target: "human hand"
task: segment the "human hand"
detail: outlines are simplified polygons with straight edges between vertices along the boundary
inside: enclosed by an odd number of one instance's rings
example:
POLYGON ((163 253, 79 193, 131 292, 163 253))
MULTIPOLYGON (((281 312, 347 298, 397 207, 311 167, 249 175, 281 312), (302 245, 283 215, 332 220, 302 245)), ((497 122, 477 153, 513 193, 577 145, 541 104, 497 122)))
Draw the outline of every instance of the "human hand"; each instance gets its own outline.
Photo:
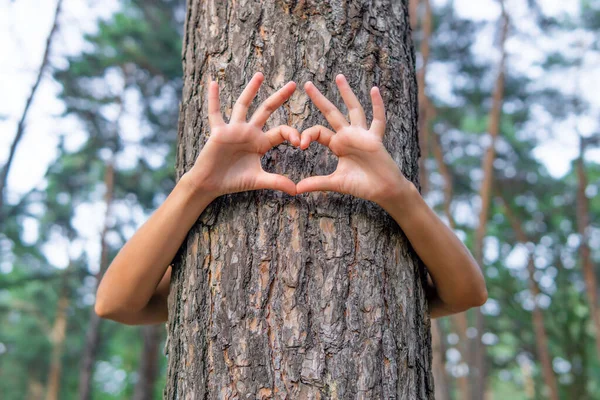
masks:
POLYGON ((219 89, 215 81, 210 82, 208 92, 208 117, 210 128, 210 136, 193 166, 186 174, 195 187, 215 197, 225 194, 260 189, 273 189, 283 191, 291 195, 296 195, 296 184, 286 177, 264 171, 261 166, 261 157, 270 149, 286 140, 296 146, 300 144, 299 131, 283 124, 266 132, 262 130, 269 116, 291 96, 297 85, 293 82, 289 82, 261 104, 247 123, 246 118, 248 109, 264 79, 263 73, 258 72, 252 78, 234 105, 229 122, 225 123, 220 112, 219 89))
POLYGON ((313 140, 329 147, 339 159, 336 170, 331 175, 307 177, 296 184, 297 193, 316 191, 333 191, 351 195, 375 202, 381 206, 385 205, 411 184, 404 176, 382 143, 385 131, 385 111, 382 97, 377 87, 373 87, 370 93, 373 106, 373 121, 368 129, 364 111, 344 76, 340 74, 336 78, 336 82, 349 113, 351 123, 349 124, 343 114, 309 81, 304 85, 307 94, 319 109, 336 132, 319 125, 314 126, 302 132, 300 148, 305 150, 313 140))

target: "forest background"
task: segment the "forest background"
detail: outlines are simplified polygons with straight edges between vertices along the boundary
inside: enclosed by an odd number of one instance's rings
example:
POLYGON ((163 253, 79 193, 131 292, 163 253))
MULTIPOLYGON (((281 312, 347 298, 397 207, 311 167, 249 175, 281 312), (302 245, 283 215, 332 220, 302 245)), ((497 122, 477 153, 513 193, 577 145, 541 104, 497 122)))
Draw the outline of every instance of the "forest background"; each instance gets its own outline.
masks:
MULTIPOLYGON (((411 0, 411 22, 417 60, 422 155, 422 195, 482 262, 490 297, 485 305, 464 315, 434 321, 437 398, 466 399, 470 367, 482 353, 488 365, 488 388, 495 399, 600 399, 600 315, 597 291, 600 260, 600 65, 600 0, 516 0, 411 0), (477 330, 477 314, 484 316, 477 330)), ((162 398, 166 365, 163 325, 136 327, 96 319, 92 309, 98 278, 123 244, 163 201, 175 184, 175 147, 181 78, 181 40, 186 5, 180 0, 115 0, 99 2, 84 0, 0 0, 0 226, 0 393, 3 399, 78 399, 162 398)))

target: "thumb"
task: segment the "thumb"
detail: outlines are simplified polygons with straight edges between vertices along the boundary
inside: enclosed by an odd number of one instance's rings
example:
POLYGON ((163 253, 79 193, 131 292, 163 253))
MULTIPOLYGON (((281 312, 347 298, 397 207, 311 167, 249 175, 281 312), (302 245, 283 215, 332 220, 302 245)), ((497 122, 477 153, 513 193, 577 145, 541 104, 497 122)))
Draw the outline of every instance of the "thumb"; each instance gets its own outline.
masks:
POLYGON ((296 188, 297 194, 308 192, 319 191, 339 191, 338 186, 336 180, 335 173, 331 173, 333 174, 322 176, 314 176, 306 178, 297 183, 296 188))
POLYGON ((268 189, 279 190, 293 196, 296 195, 296 187, 295 183, 285 176, 273 173, 269 173, 263 170, 257 177, 255 182, 254 189, 268 189))

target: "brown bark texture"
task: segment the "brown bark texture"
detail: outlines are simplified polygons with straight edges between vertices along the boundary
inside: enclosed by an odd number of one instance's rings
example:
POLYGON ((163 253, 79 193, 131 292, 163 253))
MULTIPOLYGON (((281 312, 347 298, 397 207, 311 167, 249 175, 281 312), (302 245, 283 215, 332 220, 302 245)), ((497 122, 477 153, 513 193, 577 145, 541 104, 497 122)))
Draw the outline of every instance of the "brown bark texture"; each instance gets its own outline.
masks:
MULTIPOLYGON (((279 192, 264 190, 222 196, 209 205, 192 228, 174 260, 169 305, 168 375, 164 398, 257 399, 283 398, 296 399, 433 399, 430 324, 423 287, 425 276, 423 266, 394 220, 374 203, 331 192, 289 196, 279 192)), ((374 1, 205 1, 189 0, 183 46, 184 84, 180 116, 177 167, 178 177, 191 168, 208 136, 206 86, 209 76, 218 79, 225 117, 255 71, 262 71, 266 78, 253 107, 291 79, 301 86, 283 107, 275 112, 266 128, 284 123, 301 130, 326 122, 301 88, 308 79, 344 111, 334 80, 337 73, 344 73, 371 118, 369 90, 374 84, 381 88, 387 111, 388 128, 384 144, 407 178, 418 183, 417 91, 413 47, 410 35, 407 1, 380 0, 374 1)), ((267 171, 285 174, 296 182, 307 176, 329 174, 338 162, 329 150, 316 144, 303 152, 284 143, 266 154, 262 163, 267 171)))

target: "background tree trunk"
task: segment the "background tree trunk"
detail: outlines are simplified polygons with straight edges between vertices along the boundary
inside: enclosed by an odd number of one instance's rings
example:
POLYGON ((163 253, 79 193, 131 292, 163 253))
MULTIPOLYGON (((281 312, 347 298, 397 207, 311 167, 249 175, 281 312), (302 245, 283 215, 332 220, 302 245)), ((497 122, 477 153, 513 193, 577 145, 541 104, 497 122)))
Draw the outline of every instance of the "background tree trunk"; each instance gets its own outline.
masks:
MULTIPOLYGON (((475 234, 473 254, 475 259, 485 275, 484 254, 484 241, 487 230, 492 195, 494 174, 493 165, 496 155, 495 147, 497 139, 501 133, 500 123, 504 99, 505 85, 505 72, 507 52, 505 47, 508 36, 509 18, 505 7, 504 0, 500 0, 502 12, 500 19, 502 25, 501 30, 499 48, 501 54, 492 99, 492 104, 488 119, 488 131, 491 141, 485 152, 481 167, 483 173, 483 177, 479 193, 481 204, 478 225, 475 234)), ((488 391, 488 369, 487 350, 482 341, 485 328, 485 320, 481 308, 475 308, 475 320, 476 334, 473 340, 471 359, 471 365, 475 372, 471 374, 472 400, 482 400, 488 391)))
MULTIPOLYGON (((102 321, 92 307, 90 313, 90 317, 87 328, 85 345, 80 366, 79 385, 79 400, 87 400, 91 398, 92 392, 92 381, 95 363, 100 344, 101 336, 100 332, 102 321)), ((104 220, 104 225, 100 240, 101 244, 100 268, 96 276, 96 281, 100 282, 109 265, 108 245, 106 240, 106 236, 109 230, 109 224, 111 209, 114 193, 114 179, 115 175, 114 158, 106 164, 104 181, 106 190, 104 197, 106 208, 104 220)))
POLYGON ((74 267, 71 261, 66 270, 61 273, 61 278, 60 295, 57 304, 57 308, 53 326, 49 335, 52 346, 48 376, 46 387, 46 400, 59 400, 61 376, 63 367, 62 359, 64 351, 66 337, 68 318, 68 310, 70 303, 70 295, 67 280, 69 274, 74 267))
POLYGON ((586 293, 592 319, 595 329, 595 340, 597 353, 600 357, 600 311, 598 307, 598 290, 597 279, 589 245, 589 228, 590 224, 589 211, 589 200, 585 192, 588 185, 588 181, 585 169, 584 162, 585 143, 580 135, 580 153, 578 159, 575 160, 577 179, 577 191, 576 214, 577 228, 581 241, 579 253, 581 257, 582 274, 585 282, 586 293))
MULTIPOLYGON (((175 258, 169 304, 168 378, 164 398, 380 398, 433 399, 430 324, 423 288, 425 270, 394 220, 375 204, 336 193, 321 193, 292 196, 266 190, 221 196, 204 211, 175 258)), ((209 76, 219 80, 222 106, 227 117, 237 97, 255 71, 262 71, 266 78, 255 105, 291 79, 301 85, 311 79, 328 98, 344 109, 333 78, 344 72, 370 117, 369 90, 373 84, 381 87, 387 110, 388 129, 384 144, 409 180, 418 182, 417 91, 414 58, 406 1, 288 1, 274 0, 226 2, 189 0, 183 46, 184 84, 180 117, 177 169, 178 178, 192 166, 208 134, 206 115, 206 83, 209 76)), ((338 162, 329 150, 314 144, 304 152, 284 144, 263 157, 264 167, 271 172, 284 173, 295 181, 307 176, 329 174, 338 162)), ((269 126, 286 123, 301 130, 325 121, 300 87, 282 109, 276 111, 269 126)))
POLYGON ((143 345, 138 368, 138 379, 135 386, 133 400, 141 400, 152 399, 154 396, 154 388, 156 381, 159 365, 159 346, 164 328, 164 324, 157 324, 155 325, 147 325, 142 327, 141 331, 143 339, 143 345))
MULTIPOLYGON (((549 400, 559 400, 559 392, 557 380, 553 370, 552 361, 548 343, 549 343, 544 314, 538 303, 539 296, 542 292, 535 278, 535 266, 534 259, 535 255, 532 249, 528 245, 529 253, 527 265, 529 289, 534 299, 534 307, 532 311, 532 319, 536 340, 536 348, 541 367, 544 382, 549 389, 549 400)), ((532 242, 523 228, 518 218, 512 211, 509 204, 501 194, 499 197, 504 208, 506 217, 513 228, 516 238, 519 242, 526 246, 532 242)))

